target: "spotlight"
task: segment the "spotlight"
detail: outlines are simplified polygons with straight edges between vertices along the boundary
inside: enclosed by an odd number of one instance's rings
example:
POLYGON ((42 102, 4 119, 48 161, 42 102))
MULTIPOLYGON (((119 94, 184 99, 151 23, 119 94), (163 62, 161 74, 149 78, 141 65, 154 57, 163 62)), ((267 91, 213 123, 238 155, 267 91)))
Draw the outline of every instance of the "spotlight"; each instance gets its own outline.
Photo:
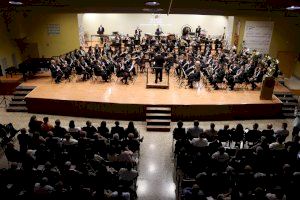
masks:
POLYGON ((291 6, 289 7, 285 8, 288 10, 300 10, 300 6, 291 6))
POLYGON ((19 1, 9 1, 9 4, 14 5, 23 5, 23 3, 19 1))
POLYGON ((145 5, 148 6, 158 6, 161 4, 159 2, 153 1, 149 1, 145 2, 145 5))

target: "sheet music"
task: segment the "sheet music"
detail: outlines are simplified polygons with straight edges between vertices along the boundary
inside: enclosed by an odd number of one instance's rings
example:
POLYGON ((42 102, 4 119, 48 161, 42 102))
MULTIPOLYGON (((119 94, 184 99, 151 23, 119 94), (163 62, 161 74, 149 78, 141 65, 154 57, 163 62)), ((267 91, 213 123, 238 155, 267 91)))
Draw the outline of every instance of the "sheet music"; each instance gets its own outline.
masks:
POLYGON ((245 47, 249 48, 250 50, 254 50, 254 49, 262 53, 268 54, 272 37, 273 28, 274 26, 274 22, 268 21, 246 21, 245 26, 245 31, 244 35, 245 47))

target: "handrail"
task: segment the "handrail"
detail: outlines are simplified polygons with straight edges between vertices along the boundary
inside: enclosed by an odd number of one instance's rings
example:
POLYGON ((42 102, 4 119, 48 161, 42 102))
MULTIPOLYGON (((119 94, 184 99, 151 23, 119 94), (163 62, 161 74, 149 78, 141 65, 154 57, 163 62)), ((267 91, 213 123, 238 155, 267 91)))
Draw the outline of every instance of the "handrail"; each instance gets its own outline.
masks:
POLYGON ((146 85, 148 85, 148 66, 146 69, 146 74, 147 76, 146 81, 146 85))

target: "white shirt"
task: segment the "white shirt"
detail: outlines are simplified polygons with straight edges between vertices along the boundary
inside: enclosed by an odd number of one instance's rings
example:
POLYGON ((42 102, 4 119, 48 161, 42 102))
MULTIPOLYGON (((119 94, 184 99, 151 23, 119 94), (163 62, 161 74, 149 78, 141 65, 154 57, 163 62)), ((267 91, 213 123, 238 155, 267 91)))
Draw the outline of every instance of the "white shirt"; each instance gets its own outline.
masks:
POLYGON ((208 142, 206 138, 193 138, 191 142, 192 145, 196 147, 204 147, 208 146, 208 142))

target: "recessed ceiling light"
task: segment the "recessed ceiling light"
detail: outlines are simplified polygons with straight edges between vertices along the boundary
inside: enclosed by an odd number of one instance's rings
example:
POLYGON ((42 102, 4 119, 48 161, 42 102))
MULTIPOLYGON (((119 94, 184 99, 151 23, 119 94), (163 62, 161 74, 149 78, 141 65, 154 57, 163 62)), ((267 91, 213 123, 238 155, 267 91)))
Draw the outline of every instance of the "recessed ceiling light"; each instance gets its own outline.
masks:
POLYGON ((9 4, 14 5, 23 5, 23 3, 19 1, 9 1, 9 4))
POLYGON ((288 10, 299 10, 300 8, 300 6, 291 6, 286 8, 288 10))
POLYGON ((158 6, 161 4, 159 2, 153 1, 148 1, 144 4, 147 6, 158 6))

